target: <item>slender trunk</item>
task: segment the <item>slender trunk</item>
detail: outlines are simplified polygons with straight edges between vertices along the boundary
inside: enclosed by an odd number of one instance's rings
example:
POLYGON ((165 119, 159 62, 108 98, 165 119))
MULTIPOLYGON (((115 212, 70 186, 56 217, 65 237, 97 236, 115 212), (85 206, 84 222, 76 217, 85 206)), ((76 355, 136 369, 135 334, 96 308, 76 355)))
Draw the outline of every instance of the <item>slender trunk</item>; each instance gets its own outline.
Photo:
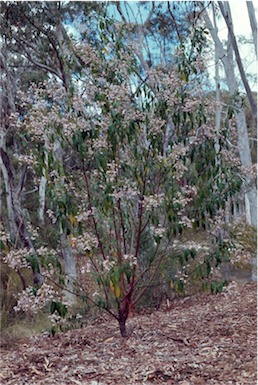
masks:
POLYGON ((257 23, 254 6, 252 1, 246 1, 246 3, 248 11, 251 28, 252 31, 253 41, 254 44, 256 57, 257 57, 257 23))
MULTIPOLYGON (((216 94, 216 109, 215 116, 216 136, 215 141, 216 165, 220 164, 219 154, 220 148, 218 136, 220 128, 221 120, 221 116, 220 95, 220 85, 219 64, 219 54, 217 44, 217 42, 215 42, 215 74, 216 94)), ((218 30, 216 22, 216 17, 215 12, 214 3, 212 4, 213 14, 214 25, 215 29, 217 35, 218 34, 218 30)))
POLYGON ((3 180, 5 188, 6 199, 7 209, 8 222, 10 231, 12 238, 15 238, 16 234, 16 229, 14 217, 14 214, 12 206, 12 194, 10 185, 8 177, 8 172, 6 167, 4 163, 3 164, 2 156, 0 156, 0 166, 3 178, 3 180))
POLYGON ((46 175, 48 167, 48 148, 49 150, 48 139, 46 135, 45 137, 45 146, 47 150, 44 151, 44 164, 42 170, 42 175, 40 179, 39 192, 39 208, 38 210, 39 220, 43 225, 44 223, 44 216, 46 201, 46 192, 47 180, 46 175))
MULTIPOLYGON (((72 248, 71 248, 67 234, 67 230, 66 226, 60 223, 59 231, 60 235, 60 240, 63 258, 64 258, 64 268, 66 277, 65 282, 66 289, 64 289, 63 294, 64 299, 71 303, 76 303, 76 295, 72 293, 74 293, 76 288, 75 284, 77 281, 77 277, 76 262, 72 248)), ((58 162, 62 169, 63 166, 63 152, 62 148, 58 139, 56 139, 54 143, 54 157, 58 162)), ((59 177, 63 182, 63 177, 59 177)))
POLYGON ((46 174, 46 170, 44 167, 42 171, 43 174, 40 179, 39 192, 39 207, 38 212, 39 220, 41 224, 44 224, 44 220, 45 204, 46 185, 47 183, 46 174))
POLYGON ((129 312, 129 302, 126 297, 125 300, 123 304, 122 308, 119 309, 118 321, 119 323, 120 332, 122 337, 127 337, 126 322, 128 318, 129 312))
MULTIPOLYGON (((215 29, 212 24, 207 12, 204 10, 203 16, 207 26, 213 39, 217 43, 220 59, 221 59, 225 70, 226 78, 230 94, 235 97, 235 110, 238 135, 238 145, 241 164, 244 166, 251 167, 252 163, 246 119, 245 113, 242 105, 242 101, 238 93, 238 88, 234 70, 232 49, 228 48, 228 54, 224 49, 220 40, 219 39, 215 29)), ((247 174, 245 181, 245 200, 248 201, 245 206, 246 214, 246 219, 250 225, 257 227, 257 191, 252 179, 247 174)), ((252 265, 252 279, 256 281, 257 258, 254 258, 252 265)))
POLYGON ((119 326, 120 332, 122 337, 127 337, 126 324, 126 320, 123 318, 119 318, 119 326))
POLYGON ((60 236, 61 248, 64 259, 64 266, 66 278, 65 279, 65 285, 66 289, 64 289, 63 294, 64 300, 68 302, 73 303, 76 301, 76 295, 74 294, 76 289, 75 284, 77 281, 77 274, 75 261, 72 249, 71 249, 68 238, 66 233, 61 230, 63 229, 60 230, 61 234, 60 236))
POLYGON ((257 123, 257 104, 254 98, 248 81, 246 75, 242 62, 239 51, 238 46, 234 32, 233 27, 232 19, 230 9, 229 2, 223 2, 219 1, 218 3, 222 14, 228 28, 228 33, 229 31, 230 38, 235 55, 241 78, 245 88, 246 92, 251 108, 254 121, 257 123))
MULTIPOLYGON (((15 174, 15 170, 10 157, 6 149, 6 134, 10 126, 10 115, 16 112, 15 101, 15 83, 11 76, 8 64, 7 46, 3 46, 0 55, 0 65, 4 75, 1 79, 1 88, 2 92, 1 107, 0 148, 0 167, 4 180, 9 227, 11 236, 16 246, 20 245, 20 246, 31 250, 37 259, 37 256, 26 227, 21 201, 21 193, 24 187, 27 173, 27 167, 25 167, 19 176, 15 174)), ((43 277, 40 272, 40 265, 38 271, 34 271, 34 282, 38 284, 43 284, 43 277)), ((24 277, 18 272, 24 289, 26 284, 24 277)))
MULTIPOLYGON (((243 107, 241 98, 238 94, 238 88, 234 68, 232 48, 228 47, 228 53, 225 51, 213 25, 206 11, 204 11, 203 14, 204 19, 214 41, 217 45, 220 59, 223 64, 226 76, 227 83, 230 93, 235 99, 235 111, 238 135, 238 145, 241 164, 247 167, 251 167, 252 165, 251 153, 245 113, 243 107)), ((246 213, 247 220, 251 218, 250 224, 257 227, 257 203, 256 199, 257 195, 256 189, 251 178, 247 174, 245 181, 245 187, 247 198, 249 202, 250 211, 246 213)), ((246 210, 249 209, 247 205, 246 210)))
MULTIPOLYGON (((1 117, 0 138, 0 147, 6 154, 6 138, 7 132, 10 122, 10 115, 15 112, 15 105, 13 92, 13 85, 11 80, 11 76, 8 67, 8 63, 7 48, 5 44, 1 44, 0 57, 0 67, 4 76, 1 77, 1 82, 0 84, 2 93, 1 96, 1 101, 0 105, 1 111, 0 119, 1 117)), ((4 162, 1 153, 0 160, 0 167, 2 174, 5 188, 7 211, 9 228, 13 238, 16 234, 16 229, 13 210, 12 205, 12 193, 11 188, 8 168, 9 166, 4 162)))

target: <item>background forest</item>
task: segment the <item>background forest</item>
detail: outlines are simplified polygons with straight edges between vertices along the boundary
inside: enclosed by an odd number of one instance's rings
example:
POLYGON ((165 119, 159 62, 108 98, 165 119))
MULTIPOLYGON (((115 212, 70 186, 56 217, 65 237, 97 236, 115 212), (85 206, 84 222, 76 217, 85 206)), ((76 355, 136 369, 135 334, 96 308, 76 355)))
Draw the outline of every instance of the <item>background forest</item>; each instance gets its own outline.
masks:
POLYGON ((246 70, 249 64, 241 55, 241 44, 250 47, 250 57, 257 59, 257 24, 253 2, 246 2, 252 32, 251 36, 236 36, 229 2, 71 2, 5 2, 1 3, 1 134, 0 138, 1 198, 1 324, 3 329, 24 321, 48 329, 54 334, 57 330, 79 326, 84 319, 105 312, 117 320, 122 337, 127 335, 126 320, 144 307, 159 307, 164 301, 168 303, 178 296, 204 291, 218 293, 231 280, 256 280, 256 155, 257 96, 250 85, 257 82, 246 70), (228 32, 228 40, 222 41, 219 36, 218 26, 223 20, 228 32))

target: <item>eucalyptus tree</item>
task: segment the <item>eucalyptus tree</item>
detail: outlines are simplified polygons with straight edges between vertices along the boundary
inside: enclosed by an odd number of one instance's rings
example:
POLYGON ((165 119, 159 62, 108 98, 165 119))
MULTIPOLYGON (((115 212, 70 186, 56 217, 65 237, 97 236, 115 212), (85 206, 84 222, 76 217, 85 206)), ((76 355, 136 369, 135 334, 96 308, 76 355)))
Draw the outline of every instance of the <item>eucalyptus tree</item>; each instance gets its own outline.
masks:
POLYGON ((257 57, 257 21, 255 13, 255 9, 252 1, 246 1, 250 23, 251 29, 252 29, 253 43, 254 44, 256 57, 257 57))
MULTIPOLYGON (((256 196, 256 189, 254 185, 253 178, 249 176, 252 169, 252 163, 249 139, 247 127, 246 118, 241 96, 239 92, 234 67, 233 55, 231 42, 233 28, 230 29, 231 32, 228 39, 229 44, 227 50, 224 48, 222 43, 218 36, 218 34, 206 10, 204 10, 203 17, 214 42, 215 42, 219 55, 220 60, 222 61, 226 76, 227 84, 231 95, 234 101, 234 108, 237 121, 238 139, 238 149, 240 156, 242 166, 249 169, 248 175, 246 175, 246 194, 245 192, 246 201, 247 218, 253 226, 257 226, 256 196)), ((230 10, 228 9, 227 14, 231 21, 230 10)))
POLYGON ((257 102, 256 102, 252 92, 246 75, 240 55, 240 54, 236 38, 233 27, 233 23, 229 4, 228 2, 222 2, 220 1, 218 2, 221 13, 226 23, 228 30, 229 37, 234 51, 235 57, 243 84, 251 107, 253 118, 257 126, 257 102))
MULTIPOLYGON (((1 56, 1 66, 4 74, 2 84, 3 94, 1 136, 1 170, 4 177, 4 182, 7 200, 7 207, 9 222, 9 229, 14 240, 18 237, 22 246, 33 250, 33 244, 26 228, 21 191, 22 193, 27 172, 26 164, 17 183, 15 182, 17 178, 16 174, 18 171, 10 150, 13 143, 19 142, 19 153, 15 156, 23 155, 24 148, 20 147, 21 139, 16 128, 12 126, 12 116, 18 114, 22 120, 24 112, 22 106, 17 104, 17 91, 27 91, 31 83, 37 84, 49 78, 54 78, 63 83, 68 94, 73 94, 73 76, 81 70, 82 65, 72 50, 71 40, 64 25, 76 18, 87 19, 87 24, 96 23, 96 19, 104 10, 97 4, 86 3, 60 2, 1 2, 1 29, 3 49, 1 56), (6 149, 6 141, 10 145, 6 149), (19 135, 14 136, 14 132, 19 135)), ((40 182, 36 188, 39 192, 39 220, 44 223, 46 207, 46 191, 47 183, 46 170, 48 166, 48 142, 46 137, 46 141, 40 144, 42 162, 40 166, 42 172, 40 182)), ((74 256, 67 240, 66 227, 60 225, 60 237, 67 275, 70 279, 69 290, 73 285, 73 281, 77 278, 74 256)), ((62 169, 63 155, 57 136, 55 142, 56 150, 56 162, 60 163, 62 169)), ((89 39, 96 39, 95 34, 90 34, 89 39)))

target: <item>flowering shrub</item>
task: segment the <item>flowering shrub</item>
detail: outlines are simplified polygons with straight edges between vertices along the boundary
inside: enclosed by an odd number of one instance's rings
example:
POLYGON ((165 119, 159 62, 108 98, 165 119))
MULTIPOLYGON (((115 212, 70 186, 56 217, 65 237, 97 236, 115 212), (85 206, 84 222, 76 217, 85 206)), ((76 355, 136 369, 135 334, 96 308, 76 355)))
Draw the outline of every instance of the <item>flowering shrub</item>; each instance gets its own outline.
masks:
MULTIPOLYGON (((52 223, 66 230, 71 246, 83 260, 83 273, 92 274, 99 287, 95 293, 86 295, 88 300, 107 311, 118 320, 122 336, 126 335, 126 322, 130 310, 141 297, 161 266, 162 261, 172 257, 174 241, 187 229, 209 226, 208 218, 213 219, 219 207, 224 204, 231 191, 231 183, 238 182, 237 165, 231 167, 225 154, 227 134, 214 130, 212 115, 216 109, 206 97, 201 85, 202 72, 199 68, 201 61, 198 57, 187 68, 172 66, 168 68, 150 68, 145 81, 132 88, 132 81, 139 71, 132 51, 128 50, 111 34, 107 33, 104 46, 100 50, 82 43, 73 47, 82 61, 88 64, 81 72, 80 84, 69 91, 53 78, 39 87, 33 86, 27 96, 21 95, 27 115, 19 123, 21 131, 31 140, 38 160, 38 173, 47 168, 49 205, 47 213, 52 223), (215 138, 220 140, 221 161, 219 167, 215 167, 215 138), (149 249, 144 251, 144 237, 148 239, 149 249), (41 162, 47 152, 48 162, 41 162), (145 280, 145 288, 139 284, 145 280), (55 153, 62 152, 59 158, 55 153)), ((45 299, 54 299, 54 294, 48 286, 43 286, 35 292, 28 288, 18 298, 17 309, 36 309, 41 307, 45 299)), ((187 279, 187 264, 182 260, 182 272, 176 276, 183 286, 187 279)), ((10 257, 14 266, 23 267, 24 256, 17 257, 14 250, 10 257)), ((211 272, 210 259, 205 259, 206 275, 211 272)), ((179 51, 177 61, 181 60, 184 52, 179 51)), ((51 318, 56 321, 56 307, 51 318)))

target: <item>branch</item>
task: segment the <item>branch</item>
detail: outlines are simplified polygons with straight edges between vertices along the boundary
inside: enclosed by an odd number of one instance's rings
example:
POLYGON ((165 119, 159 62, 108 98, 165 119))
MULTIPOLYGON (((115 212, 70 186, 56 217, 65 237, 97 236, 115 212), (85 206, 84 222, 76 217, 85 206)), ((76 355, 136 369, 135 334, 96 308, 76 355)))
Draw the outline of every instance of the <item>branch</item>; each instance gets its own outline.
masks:
POLYGON ((17 197, 18 199, 23 189, 25 181, 26 181, 27 171, 28 168, 26 164, 23 169, 17 185, 15 191, 15 193, 17 197))
POLYGON ((168 11, 173 21, 176 31, 178 38, 180 42, 181 44, 182 42, 182 38, 179 32, 175 18, 171 10, 170 1, 168 1, 168 11))
MULTIPOLYGON (((148 282, 149 282, 138 294, 136 298, 133 301, 134 306, 140 299, 149 287, 151 282, 152 282, 156 274, 163 259, 167 253, 167 249, 159 258, 159 259, 158 263, 153 272, 148 282)), ((136 282, 135 285, 133 286, 136 286, 136 282)), ((150 266, 148 269, 149 270, 150 266)))
MULTIPOLYGON (((99 304, 97 303, 88 296, 89 295, 84 294, 80 294, 77 292, 75 292, 66 288, 66 287, 58 283, 54 280, 52 279, 48 276, 45 277, 45 278, 62 290, 64 290, 80 298, 85 298, 91 302, 94 306, 99 307, 99 304)), ((106 311, 113 317, 118 320, 118 317, 110 310, 104 307, 101 307, 106 311)), ((76 282, 77 286, 79 286, 83 291, 84 289, 77 283, 79 282, 76 282)))
POLYGON ((254 98, 245 73, 239 51, 235 35, 233 29, 232 19, 231 16, 230 11, 229 4, 227 4, 228 9, 227 13, 222 2, 220 0, 218 3, 222 14, 228 28, 229 33, 234 51, 239 70, 247 95, 249 102, 251 106, 253 118, 254 118, 255 122, 257 122, 257 105, 254 98))
POLYGON ((152 3, 152 7, 147 18, 143 24, 143 27, 147 27, 146 26, 150 20, 155 8, 155 1, 150 2, 152 3))
POLYGON ((246 1, 246 3, 248 11, 250 23, 252 31, 254 47, 255 47, 256 59, 257 57, 257 23, 254 6, 252 1, 246 1))
POLYGON ((124 23, 127 24, 126 18, 125 17, 122 11, 120 1, 118 1, 117 3, 116 1, 116 6, 119 13, 124 23))
POLYGON ((54 69, 45 64, 39 62, 34 59, 33 58, 31 54, 29 53, 24 44, 18 37, 15 37, 16 40, 20 45, 23 49, 24 50, 23 55, 32 63, 36 66, 42 69, 55 75, 62 80, 62 78, 60 74, 54 69))

